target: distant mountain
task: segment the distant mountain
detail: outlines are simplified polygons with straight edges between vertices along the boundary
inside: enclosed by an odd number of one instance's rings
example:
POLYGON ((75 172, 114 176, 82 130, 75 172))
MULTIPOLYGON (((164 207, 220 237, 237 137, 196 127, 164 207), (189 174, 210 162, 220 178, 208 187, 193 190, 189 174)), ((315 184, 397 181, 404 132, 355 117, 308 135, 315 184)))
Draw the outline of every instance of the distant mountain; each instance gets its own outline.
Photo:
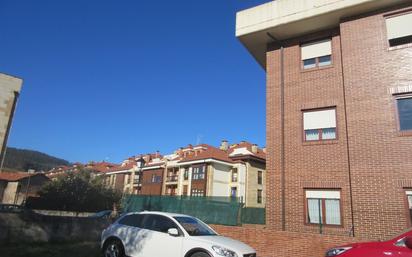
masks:
POLYGON ((4 170, 12 170, 27 171, 30 169, 37 171, 47 171, 57 166, 64 165, 71 165, 68 161, 51 156, 41 152, 30 150, 13 148, 8 146, 6 153, 4 165, 4 170))

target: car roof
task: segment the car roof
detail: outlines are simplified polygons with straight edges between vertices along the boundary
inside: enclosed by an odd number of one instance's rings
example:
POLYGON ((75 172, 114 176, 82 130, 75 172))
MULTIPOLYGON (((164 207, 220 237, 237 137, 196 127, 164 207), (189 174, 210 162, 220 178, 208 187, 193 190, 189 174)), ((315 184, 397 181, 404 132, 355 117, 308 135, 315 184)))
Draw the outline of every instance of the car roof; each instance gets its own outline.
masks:
POLYGON ((153 211, 143 211, 139 212, 130 212, 125 214, 125 215, 132 214, 153 214, 165 216, 173 218, 174 217, 191 217, 192 219, 192 216, 184 214, 172 213, 167 212, 153 211))

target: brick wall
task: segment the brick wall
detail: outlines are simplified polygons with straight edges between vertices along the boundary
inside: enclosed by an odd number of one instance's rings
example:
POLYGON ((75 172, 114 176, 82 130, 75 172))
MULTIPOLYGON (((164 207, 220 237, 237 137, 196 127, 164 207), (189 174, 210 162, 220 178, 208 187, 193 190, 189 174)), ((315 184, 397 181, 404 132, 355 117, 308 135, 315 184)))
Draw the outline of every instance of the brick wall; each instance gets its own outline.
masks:
POLYGON ((345 89, 347 101, 347 113, 351 170, 353 177, 354 216, 358 235, 379 238, 388 236, 396 231, 400 231, 410 226, 404 189, 412 187, 412 139, 411 134, 403 134, 398 131, 395 95, 391 95, 391 89, 406 86, 412 85, 412 44, 397 48, 391 49, 387 41, 385 16, 396 14, 400 11, 412 11, 412 5, 406 8, 397 8, 347 20, 341 23, 340 29, 342 38, 343 64, 343 69, 345 77, 345 89))
POLYGON ((318 257, 323 257, 326 250, 332 247, 349 243, 356 241, 361 241, 361 239, 357 238, 341 236, 321 235, 317 234, 305 234, 294 232, 287 232, 277 231, 259 226, 253 226, 235 227, 231 226, 211 225, 219 234, 239 240, 253 247, 257 252, 257 256, 262 257, 278 257, 295 256, 299 257, 303 256, 318 257))
MULTIPOLYGON (((282 117, 281 56, 281 48, 274 46, 269 46, 267 54, 267 200, 267 226, 273 231, 282 230, 282 172, 284 172, 285 198, 285 220, 284 227, 285 231, 316 234, 319 228, 305 224, 305 189, 341 189, 341 200, 343 223, 341 227, 326 227, 324 233, 331 236, 347 236, 354 224, 356 236, 372 239, 382 239, 396 234, 410 225, 409 220, 404 189, 412 187, 412 136, 398 132, 394 95, 389 93, 393 87, 412 85, 412 45, 390 50, 386 38, 386 30, 384 16, 403 9, 395 8, 343 21, 338 28, 309 35, 284 42, 284 113, 282 117), (337 120, 337 139, 327 142, 303 142, 303 110, 336 106, 337 120), (303 70, 300 55, 300 43, 325 38, 332 38, 332 65, 321 69, 303 70), (352 185, 353 215, 352 220, 351 198, 350 181, 352 185), (282 123, 285 128, 282 135, 282 123), (282 149, 282 138, 285 144, 282 149)), ((280 232, 268 232, 271 237, 280 232)))

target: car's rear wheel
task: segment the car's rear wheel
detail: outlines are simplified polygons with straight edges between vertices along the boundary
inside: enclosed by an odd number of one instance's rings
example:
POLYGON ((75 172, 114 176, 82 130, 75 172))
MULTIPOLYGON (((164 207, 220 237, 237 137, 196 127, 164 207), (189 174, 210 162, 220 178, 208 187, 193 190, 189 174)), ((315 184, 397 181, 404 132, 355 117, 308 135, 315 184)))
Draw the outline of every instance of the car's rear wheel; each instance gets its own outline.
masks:
POLYGON ((210 257, 209 254, 202 252, 197 252, 193 254, 189 257, 210 257))
POLYGON ((106 257, 125 257, 124 250, 122 243, 119 240, 113 239, 106 243, 103 249, 103 256, 106 257))

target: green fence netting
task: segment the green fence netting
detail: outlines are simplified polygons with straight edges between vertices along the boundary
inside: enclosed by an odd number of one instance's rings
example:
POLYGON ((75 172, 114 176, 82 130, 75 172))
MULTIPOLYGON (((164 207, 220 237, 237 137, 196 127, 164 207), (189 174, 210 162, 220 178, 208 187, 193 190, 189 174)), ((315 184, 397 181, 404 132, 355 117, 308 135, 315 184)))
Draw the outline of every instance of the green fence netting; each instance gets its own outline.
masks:
POLYGON ((264 224, 265 222, 264 209, 256 210, 248 210, 251 209, 259 209, 257 208, 242 208, 243 205, 238 198, 222 197, 199 197, 177 196, 161 196, 139 195, 126 195, 122 201, 122 208, 124 212, 143 211, 143 210, 152 211, 161 211, 166 212, 187 214, 198 218, 209 224, 236 225, 249 222, 252 224, 264 224), (261 215, 259 216, 252 216, 254 215, 261 215))
POLYGON ((241 222, 244 224, 265 224, 265 208, 257 208, 247 207, 241 209, 241 222))

